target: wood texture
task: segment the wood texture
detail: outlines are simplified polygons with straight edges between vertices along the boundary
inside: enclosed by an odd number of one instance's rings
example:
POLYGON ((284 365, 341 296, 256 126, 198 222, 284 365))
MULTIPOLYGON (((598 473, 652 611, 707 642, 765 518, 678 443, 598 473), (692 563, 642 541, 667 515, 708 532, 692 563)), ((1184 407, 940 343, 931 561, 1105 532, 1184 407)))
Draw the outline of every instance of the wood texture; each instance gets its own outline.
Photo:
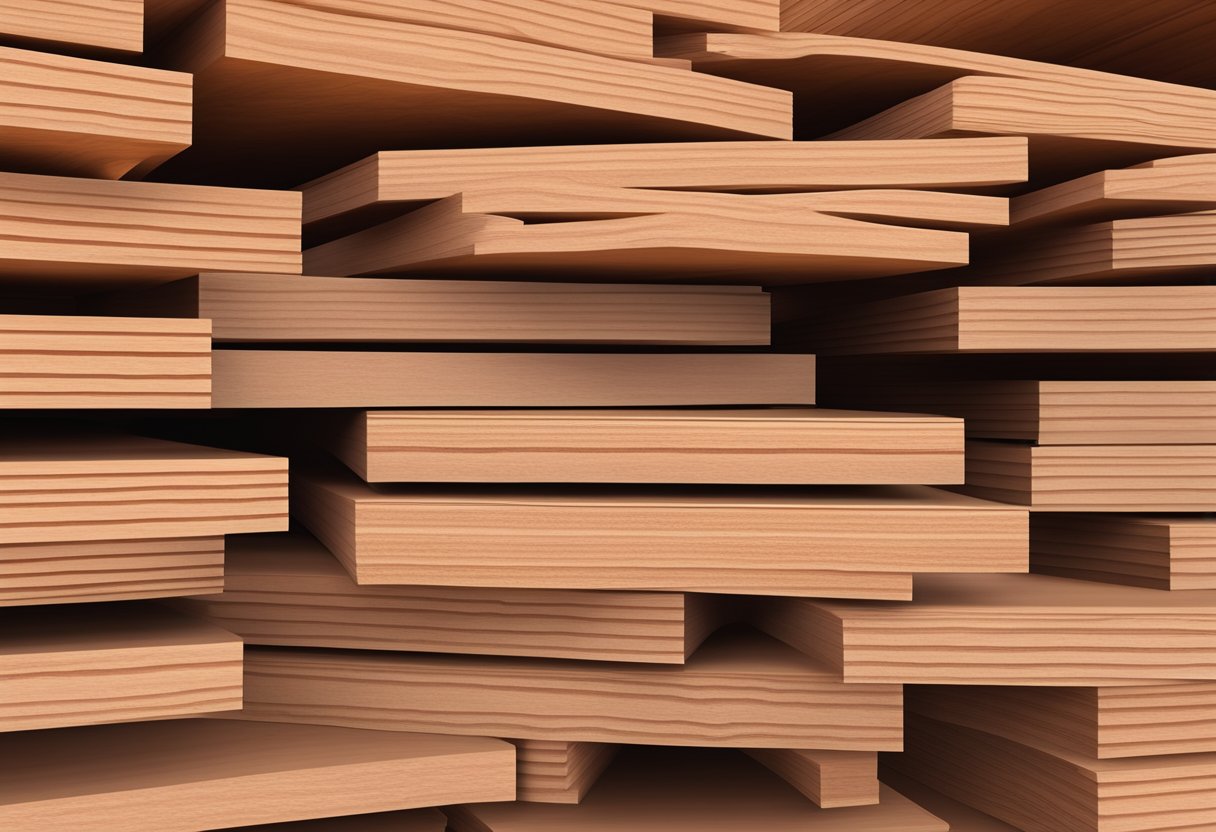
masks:
POLYGON ((0 409, 206 408, 210 405, 211 346, 209 321, 198 320, 45 315, 0 315, 0 409))
POLYGON ((293 481, 293 515, 315 534, 361 584, 404 584, 585 589, 644 589, 749 594, 907 599, 907 573, 926 571, 987 572, 1025 569, 1027 553, 1027 514, 1021 510, 918 485, 833 491, 704 491, 513 488, 472 490, 384 486, 374 489, 343 473, 315 472, 293 481))
POLYGON ((877 777, 877 758, 875 754, 864 752, 807 750, 803 749, 765 749, 748 751, 749 755, 786 781, 821 808, 835 808, 878 804, 880 800, 880 784, 877 777))
POLYGON ((182 832, 484 800, 508 800, 514 794, 514 751, 508 743, 486 738, 360 731, 339 728, 205 719, 186 719, 155 723, 103 726, 48 732, 23 732, 2 736, 4 784, 0 797, 0 821, 12 832, 36 832, 56 828, 86 828, 100 832, 182 832))
POLYGON ((228 832, 445 832, 447 821, 440 809, 423 808, 394 812, 385 812, 296 821, 231 828, 228 832))
POLYGON ((97 0, 83 5, 69 0, 4 0, 0 5, 0 28, 4 35, 41 41, 52 46, 80 46, 127 52, 139 52, 143 45, 142 28, 143 4, 137 0, 97 0))
POLYGON ((969 685, 1083 686, 1145 684, 1163 679, 1209 680, 1216 666, 1216 596, 1210 591, 1165 594, 1157 590, 1071 580, 1048 575, 918 575, 913 604, 799 599, 772 600, 755 608, 753 620, 760 628, 835 668, 846 682, 969 685))
MULTIPOLYGON (((153 605, 118 605, 0 610, 0 685, 5 693, 0 709, 0 732, 158 719, 240 708, 242 692, 242 643, 238 637, 206 622, 153 605)), ((5 781, 17 773, 6 771, 5 781)))
POLYGON ((1011 826, 926 786, 884 765, 881 769, 881 780, 884 785, 897 791, 920 807, 947 823, 951 832, 1020 832, 1011 826))
POLYGON ((713 635, 682 667, 659 667, 541 659, 252 648, 246 650, 245 705, 242 718, 406 731, 440 731, 453 734, 486 733, 530 739, 708 747, 777 748, 791 747, 873 751, 900 747, 901 689, 896 685, 842 684, 836 672, 773 640, 746 630, 713 635))
POLYGON ((680 664, 700 643, 721 618, 707 598, 679 593, 610 592, 466 588, 442 586, 358 586, 320 544, 303 533, 231 537, 229 541, 222 594, 193 599, 187 608, 238 634, 249 644, 546 657, 590 660, 680 664))
POLYGON ((776 408, 761 410, 605 410, 367 411, 345 418, 339 431, 320 433, 320 442, 368 482, 504 482, 826 484, 945 484, 962 482, 963 422, 943 417, 813 409, 776 408))
POLYGON ((793 354, 659 354, 352 352, 245 349, 213 351, 212 402, 213 408, 254 407, 570 407, 813 404, 814 356, 793 354))
POLYGON ((577 804, 581 801, 616 755, 618 747, 611 744, 537 740, 512 740, 516 747, 517 767, 516 800, 531 803, 577 804))

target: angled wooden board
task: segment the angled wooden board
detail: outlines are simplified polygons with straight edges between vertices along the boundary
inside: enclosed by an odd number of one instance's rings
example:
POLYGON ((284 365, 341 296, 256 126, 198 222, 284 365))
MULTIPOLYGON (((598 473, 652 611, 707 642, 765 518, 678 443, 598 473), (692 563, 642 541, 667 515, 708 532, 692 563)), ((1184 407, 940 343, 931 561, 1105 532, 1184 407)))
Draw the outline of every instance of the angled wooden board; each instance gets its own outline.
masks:
POLYGON ((875 751, 900 747, 901 693, 898 685, 842 684, 836 672, 761 634, 743 630, 716 633, 682 666, 660 667, 556 660, 353 651, 294 650, 253 647, 246 650, 245 707, 240 718, 406 731, 511 735, 515 738, 659 745, 748 748, 788 747, 875 751))
POLYGON ((222 594, 192 599, 188 609, 241 636, 248 644, 523 656, 651 663, 682 663, 721 619, 708 598, 680 593, 570 591, 433 586, 357 586, 336 559, 313 539, 302 533, 236 536, 229 539, 222 594))
POLYGON ((753 758, 782 778, 821 808, 835 808, 879 804, 881 790, 877 775, 877 754, 865 752, 794 749, 763 749, 746 752, 753 758))
POLYGON ((222 719, 186 719, 161 722, 8 734, 0 738, 4 774, 0 800, 0 822, 11 832, 36 832, 57 828, 85 828, 102 832, 184 832, 486 800, 510 800, 514 793, 514 750, 508 743, 488 738, 362 731, 320 726, 270 724, 222 719))
POLYGON ((593 786, 616 755, 618 747, 612 744, 543 740, 511 740, 516 747, 517 767, 516 800, 525 802, 538 803, 578 804, 593 786))
POLYGON ((41 42, 54 48, 76 48, 80 47, 138 53, 143 47, 143 4, 137 0, 98 0, 85 4, 64 0, 4 0, 0 5, 0 32, 7 36, 41 42))
POLYGON ((238 637, 207 622, 153 605, 101 605, 0 609, 0 686, 5 692, 0 708, 0 732, 159 719, 240 708, 242 692, 242 642, 238 637))
POLYGON ((926 786, 918 781, 892 769, 888 764, 881 767, 881 782, 948 824, 951 832, 1021 832, 1009 825, 926 786))

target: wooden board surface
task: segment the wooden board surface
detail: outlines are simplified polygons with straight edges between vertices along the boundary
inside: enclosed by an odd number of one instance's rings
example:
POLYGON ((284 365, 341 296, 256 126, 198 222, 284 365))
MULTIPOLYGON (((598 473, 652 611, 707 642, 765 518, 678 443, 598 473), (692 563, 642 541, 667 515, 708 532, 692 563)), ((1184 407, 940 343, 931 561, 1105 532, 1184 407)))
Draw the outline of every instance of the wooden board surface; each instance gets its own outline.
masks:
POLYGON ((882 783, 898 792, 924 809, 948 824, 951 832, 1020 832, 1009 825, 928 787, 885 765, 880 768, 882 783))
POLYGON ((456 734, 485 733, 530 739, 735 748, 791 747, 873 751, 900 747, 901 691, 897 685, 843 684, 834 671, 769 638, 748 630, 716 633, 682 666, 662 667, 555 660, 352 651, 295 650, 253 647, 246 649, 245 706, 242 718, 406 731, 437 731, 456 734))
POLYGON ((870 598, 907 598, 906 573, 928 571, 1022 571, 1027 557, 1027 513, 1022 510, 922 486, 830 490, 723 491, 518 488, 451 489, 383 486, 374 489, 343 472, 317 472, 300 476, 292 485, 293 514, 337 556, 359 583, 588 589, 637 589, 870 598))
POLYGON ((532 803, 578 804, 616 756, 618 746, 609 744, 544 740, 512 740, 516 747, 517 767, 516 800, 532 803))
POLYGON ((37 832, 57 828, 86 828, 101 832, 182 832, 484 800, 509 800, 514 792, 514 749, 507 743, 487 738, 362 731, 328 727, 185 718, 175 721, 8 734, 0 738, 4 776, 0 799, 0 821, 11 832, 37 832))
POLYGON ((1031 523, 1031 568, 1035 572, 1073 578, 1168 590, 1216 589, 1216 519, 1209 515, 1135 515, 1034 513, 1031 523))
POLYGON ((814 404, 814 356, 793 354, 677 354, 354 352, 244 349, 212 352, 212 405, 217 408, 252 407, 571 407, 814 404))
POLYGON ((517 482, 789 484, 946 484, 962 482, 963 422, 945 417, 815 409, 774 408, 761 410, 601 410, 367 411, 344 419, 339 430, 319 432, 320 442, 368 482, 517 482))
POLYGON ((422 808, 395 812, 385 812, 308 820, 256 825, 230 828, 227 832, 445 832, 447 821, 440 809, 422 808))
POLYGON ((610 592, 421 586, 357 586, 334 557, 317 542, 303 533, 237 536, 229 539, 222 594, 193 599, 188 606, 251 644, 522 656, 681 664, 721 619, 707 598, 679 593, 610 592))
POLYGON ((126 52, 139 52, 143 46, 143 4, 137 0, 94 0, 86 4, 63 0, 4 0, 0 5, 0 30, 5 36, 41 41, 52 48, 88 47, 126 52))
MULTIPOLYGON (((242 643, 238 637, 209 623, 153 605, 122 604, 0 610, 0 685, 5 693, 0 708, 0 732, 158 719, 240 708, 242 699, 242 643)), ((16 774, 8 770, 5 781, 16 774)))
POLYGON ((763 749, 748 751, 749 755, 786 781, 822 809, 876 804, 880 802, 880 784, 877 777, 877 754, 867 752, 810 750, 802 749, 763 749))

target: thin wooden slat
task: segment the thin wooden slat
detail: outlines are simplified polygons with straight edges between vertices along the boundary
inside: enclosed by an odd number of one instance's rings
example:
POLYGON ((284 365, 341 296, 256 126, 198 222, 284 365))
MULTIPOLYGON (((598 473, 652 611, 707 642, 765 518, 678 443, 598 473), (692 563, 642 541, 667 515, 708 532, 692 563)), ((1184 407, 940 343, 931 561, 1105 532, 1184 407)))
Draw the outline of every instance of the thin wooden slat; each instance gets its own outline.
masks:
POLYGON ((445 832, 447 821, 440 809, 422 808, 395 812, 387 812, 336 817, 231 828, 226 832, 445 832))
POLYGON ((618 747, 610 744, 543 740, 511 740, 516 747, 517 765, 517 789, 516 800, 532 803, 578 804, 593 786, 616 755, 618 747))
POLYGON ((793 749, 764 749, 748 751, 749 755, 785 780, 821 808, 835 808, 879 804, 881 790, 877 775, 877 754, 864 752, 793 749))

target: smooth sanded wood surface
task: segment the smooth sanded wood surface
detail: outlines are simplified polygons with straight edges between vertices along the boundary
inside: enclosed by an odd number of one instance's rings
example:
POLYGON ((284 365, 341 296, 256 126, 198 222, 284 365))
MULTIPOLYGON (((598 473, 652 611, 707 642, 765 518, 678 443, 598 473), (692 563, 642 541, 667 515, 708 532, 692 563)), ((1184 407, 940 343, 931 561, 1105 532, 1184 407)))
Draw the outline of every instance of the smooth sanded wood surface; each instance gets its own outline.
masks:
POLYGON ((0 315, 0 409, 208 408, 210 401, 211 349, 210 324, 204 320, 45 315, 0 315))
POLYGON ((53 48, 85 46, 127 52, 139 52, 143 46, 143 3, 138 0, 94 0, 86 4, 65 0, 4 0, 0 5, 0 33, 8 36, 43 41, 53 48))
POLYGON ((900 747, 901 691, 898 685, 844 684, 835 671, 762 634, 741 630, 716 633, 683 666, 663 667, 556 660, 355 651, 297 650, 251 647, 246 650, 245 705, 241 718, 392 730, 494 735, 528 739, 735 748, 813 748, 873 751, 900 747))
POLYGON ((907 599, 907 573, 929 571, 981 572, 1025 570, 1028 542, 1026 511, 923 486, 892 486, 859 489, 703 490, 524 487, 471 490, 458 488, 382 486, 375 489, 342 472, 305 473, 292 483, 293 515, 332 551, 359 583, 584 589, 643 589, 745 594, 907 599))
MULTIPOLYGON (((119 604, 25 608, 0 610, 0 687, 5 691, 0 707, 0 732, 158 719, 240 708, 242 691, 242 643, 238 637, 210 623, 154 605, 119 604)), ((28 764, 20 755, 9 760, 5 762, 28 764)), ((17 774, 7 770, 4 781, 17 774)))
POLYGON ((285 530, 287 523, 287 459, 148 438, 93 431, 86 426, 40 429, 14 425, 0 440, 0 503, 4 508, 4 521, 0 526, 0 544, 11 544, 156 539, 285 530))
POLYGON ((661 354, 369 352, 227 349, 212 353, 212 406, 217 408, 412 407, 571 407, 814 404, 814 356, 797 354, 665 353, 661 354))
POLYGON ((613 744, 543 740, 511 740, 516 747, 517 769, 516 800, 531 803, 577 804, 596 783, 600 776, 616 755, 619 747, 613 744))
POLYGON ((1141 515, 1034 513, 1031 523, 1031 569, 1037 573, 1165 590, 1216 589, 1216 519, 1209 514, 1191 515, 1141 515))
POLYGON ((878 804, 880 800, 880 785, 877 775, 877 754, 865 752, 808 750, 804 749, 764 749, 748 751, 749 755, 786 781, 822 809, 878 804))
POLYGON ((218 593, 223 590, 225 549, 223 536, 156 539, 12 544, 0 545, 0 606, 59 604, 167 597, 218 593))
POLYGON ((948 824, 951 832, 1020 832, 1015 828, 984 813, 980 812, 913 779, 885 765, 881 768, 881 780, 884 785, 895 790, 922 808, 948 824))
POLYGON ((227 832, 445 832, 447 824, 446 818, 440 810, 435 808, 422 808, 395 812, 383 812, 268 824, 230 828, 227 832))
POLYGON ((223 594, 191 599, 188 607, 253 644, 544 657, 589 660, 681 664, 720 620, 720 615, 706 597, 680 593, 571 591, 433 586, 357 586, 338 561, 314 539, 302 533, 230 536, 223 574, 223 594))
POLYGON ((483 737, 363 731, 321 726, 269 724, 222 719, 186 719, 161 722, 9 734, 0 737, 3 778, 0 782, 0 823, 14 832, 77 828, 110 832, 184 832, 486 800, 510 800, 514 793, 514 750, 508 743, 483 737))
POLYGON ((945 832, 947 825, 891 789, 883 788, 879 804, 821 810, 774 774, 738 752, 717 750, 631 749, 624 751, 591 792, 578 806, 541 806, 530 804, 482 804, 446 809, 453 832, 555 832, 578 829, 582 832, 733 832, 744 829, 762 829, 774 832, 945 832))
POLYGON ((912 604, 802 599, 775 600, 756 606, 752 621, 760 628, 835 668, 846 682, 967 685, 1013 684, 1038 686, 1141 685, 1165 679, 1209 680, 1216 666, 1216 593, 1211 591, 1169 592, 1039 575, 924 575, 915 580, 915 599, 912 604))
POLYGON ((964 491, 979 497, 1027 506, 1036 511, 1100 511, 1197 512, 1210 511, 1216 503, 1216 445, 1037 446, 980 440, 968 441, 966 453, 967 481, 964 491))
POLYGON ((319 432, 320 442, 368 482, 516 482, 794 484, 946 484, 962 482, 963 421, 944 417, 805 408, 722 410, 597 410, 367 411, 344 419, 339 430, 319 432))

